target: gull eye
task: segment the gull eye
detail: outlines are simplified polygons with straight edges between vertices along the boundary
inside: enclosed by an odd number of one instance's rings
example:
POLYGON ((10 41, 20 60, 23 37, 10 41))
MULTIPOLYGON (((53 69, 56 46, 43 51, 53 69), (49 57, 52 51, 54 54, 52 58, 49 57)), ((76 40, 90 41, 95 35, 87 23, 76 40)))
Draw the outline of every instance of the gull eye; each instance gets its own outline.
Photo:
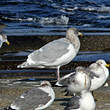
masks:
POLYGON ((98 62, 98 65, 102 65, 103 63, 102 62, 98 62))
POLYGON ((102 62, 99 63, 102 64, 102 62))
POLYGON ((74 33, 74 34, 78 35, 78 31, 77 29, 74 33))

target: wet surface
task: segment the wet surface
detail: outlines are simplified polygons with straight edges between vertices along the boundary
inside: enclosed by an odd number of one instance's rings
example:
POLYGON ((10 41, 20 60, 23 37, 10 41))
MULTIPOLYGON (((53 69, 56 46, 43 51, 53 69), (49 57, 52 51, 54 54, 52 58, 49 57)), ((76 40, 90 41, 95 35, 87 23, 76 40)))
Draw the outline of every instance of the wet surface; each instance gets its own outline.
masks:
MULTIPOLYGON (((55 0, 42 0, 44 1, 38 0, 5 0, 7 1, 1 0, 0 3, 0 21, 7 25, 3 32, 6 33, 11 44, 9 47, 5 43, 0 50, 0 108, 2 109, 8 107, 15 98, 25 91, 39 84, 41 80, 46 80, 50 81, 54 90, 56 94, 56 98, 54 102, 47 110, 63 110, 65 104, 72 96, 65 96, 66 93, 64 92, 65 88, 55 87, 56 77, 56 69, 42 69, 36 68, 22 69, 18 69, 16 66, 26 60, 28 54, 44 45, 52 40, 64 37, 66 32, 66 29, 70 27, 75 27, 85 35, 80 39, 81 45, 80 51, 73 61, 66 65, 61 67, 61 76, 62 76, 71 72, 74 71, 74 68, 81 65, 86 67, 93 62, 99 59, 104 59, 108 63, 110 63, 110 5, 110 0, 82 0, 61 0, 63 1, 55 0)), ((110 110, 110 86, 107 87, 102 87, 94 92, 94 97, 96 100, 96 110, 110 110)), ((110 84, 110 77, 107 82, 109 86, 110 84)), ((4 25, 0 25, 0 29, 4 28, 4 25)))
MULTIPOLYGON (((2 108, 6 107, 5 108, 9 106, 13 101, 14 100, 16 100, 14 99, 25 91, 31 89, 32 87, 36 87, 36 86, 41 83, 40 82, 36 80, 35 82, 35 80, 31 81, 27 80, 22 81, 18 80, 16 81, 15 79, 11 80, 12 79, 8 80, 1 80, 1 83, 0 83, 2 86, 0 88, 0 102, 1 110, 6 110, 2 108)), ((110 94, 110 88, 108 87, 103 87, 99 89, 95 91, 94 90, 94 94, 93 92, 96 102, 96 110, 109 110, 110 108, 110 100, 109 102, 110 94)), ((66 96, 65 88, 61 87, 55 87, 53 84, 53 88, 56 94, 56 98, 54 102, 51 106, 46 109, 47 110, 63 110, 65 106, 65 105, 67 102, 71 97, 72 96, 66 96)))
MULTIPOLYGON (((14 41, 17 43, 15 43, 12 42, 11 46, 8 47, 4 44, 2 48, 1 47, 0 62, 0 106, 1 110, 6 110, 3 108, 6 108, 11 104, 14 99, 25 91, 40 84, 40 81, 45 80, 47 80, 51 82, 52 86, 55 91, 56 95, 56 98, 54 102, 47 110, 63 110, 65 106, 65 105, 71 97, 72 96, 65 96, 66 92, 64 92, 65 90, 65 88, 57 87, 55 86, 56 78, 56 70, 54 69, 41 69, 37 68, 23 69, 18 69, 17 66, 19 64, 26 60, 28 54, 29 54, 35 49, 39 48, 40 46, 40 41, 37 45, 35 42, 36 48, 31 45, 30 41, 28 41, 24 43, 24 45, 31 47, 28 50, 28 47, 24 48, 24 46, 20 46, 23 48, 18 47, 17 41, 20 42, 19 38, 18 40, 14 41)), ((74 71, 74 68, 80 65, 87 67, 90 64, 98 59, 105 59, 109 64, 110 62, 110 54, 109 49, 104 48, 109 46, 108 45, 105 41, 110 38, 106 37, 106 39, 103 37, 104 42, 102 44, 98 42, 96 44, 97 46, 93 48, 98 51, 93 51, 94 49, 89 51, 86 51, 86 50, 89 46, 87 42, 85 45, 86 48, 82 48, 74 60, 67 65, 61 67, 61 76, 62 76, 71 72, 74 71), (98 46, 99 45, 104 45, 103 49, 99 48, 97 48, 98 46)), ((96 91, 94 91, 94 96, 97 101, 96 102, 96 110, 109 110, 110 108, 110 88, 108 87, 103 87, 96 91)), ((49 42, 51 40, 48 36, 47 41, 44 36, 44 39, 42 38, 43 43, 45 44, 45 42, 49 42)), ((92 38, 94 43, 96 39, 92 35, 92 38)), ((89 37, 85 39, 85 41, 86 43, 89 39, 89 37)), ((108 84, 110 85, 110 79, 107 80, 108 84)), ((20 40, 22 45, 24 41, 20 40)), ((33 42, 35 40, 36 42, 35 38, 33 38, 33 42)), ((81 45, 82 43, 84 41, 81 41, 81 45)))
MULTIPOLYGON (((36 68, 22 69, 18 69, 17 66, 19 64, 26 60, 28 54, 29 55, 34 50, 39 48, 49 42, 55 39, 63 37, 64 36, 37 36, 39 35, 33 36, 27 36, 27 37, 22 35, 22 36, 15 37, 17 36, 9 36, 9 40, 11 43, 10 47, 9 45, 8 47, 5 43, 0 50, 0 108, 2 109, 8 107, 14 99, 26 90, 27 90, 37 85, 43 80, 47 80, 51 82, 52 86, 54 89, 56 94, 56 98, 54 102, 47 110, 63 110, 64 108, 65 103, 72 97, 70 96, 65 96, 66 93, 64 92, 65 88, 61 88, 54 85, 56 81, 56 69, 42 69, 36 68)), ((81 43, 81 47, 80 51, 73 61, 71 62, 67 65, 61 67, 61 76, 62 76, 71 72, 74 71, 74 68, 81 65, 86 67, 93 62, 99 59, 104 59, 108 63, 110 63, 110 43, 110 39, 108 35, 100 36, 95 36, 91 34, 90 36, 86 36, 86 34, 84 37, 80 38, 81 43)), ((110 88, 108 87, 103 87, 93 93, 96 100, 97 108, 96 110, 110 110, 110 103, 109 98, 110 100, 110 88)), ((97 30, 92 30, 88 30, 88 33, 93 33, 97 30)), ((110 85, 110 79, 107 80, 108 84, 110 85)), ((99 34, 101 30, 100 29, 96 31, 99 31, 99 34)), ((110 30, 106 30, 107 33, 110 30)), ((81 31, 84 32, 84 31, 85 30, 81 31)))

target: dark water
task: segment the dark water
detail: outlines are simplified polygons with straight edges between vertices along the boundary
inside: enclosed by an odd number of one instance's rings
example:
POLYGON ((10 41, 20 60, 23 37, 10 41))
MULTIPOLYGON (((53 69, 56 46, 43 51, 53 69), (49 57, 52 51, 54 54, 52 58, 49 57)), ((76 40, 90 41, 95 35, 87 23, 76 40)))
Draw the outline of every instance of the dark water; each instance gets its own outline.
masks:
MULTIPOLYGON (((87 61, 94 62, 99 59, 104 59, 106 61, 110 62, 110 52, 96 51, 86 51, 82 52, 79 52, 77 56, 73 59, 73 63, 75 61, 76 62, 83 61, 87 61)), ((10 61, 8 62, 15 61, 23 61, 21 62, 25 61, 25 60, 27 57, 32 51, 22 51, 18 52, 13 52, 15 53, 11 52, 5 53, 1 56, 1 61, 10 61), (15 59, 12 58, 16 57, 15 58, 15 59)))
POLYGON ((94 28, 109 28, 110 26, 110 1, 108 0, 0 0, 0 21, 8 25, 8 26, 4 31, 9 35, 19 35, 17 36, 24 35, 62 35, 66 34, 63 32, 69 27, 76 27, 80 29, 87 28, 93 29, 94 28), (59 31, 61 31, 60 33, 56 33, 59 31), (49 34, 47 33, 50 32, 49 34))
MULTIPOLYGON (((17 66, 19 64, 26 60, 27 56, 33 51, 21 51, 19 52, 8 52, 1 55, 0 56, 0 65, 1 63, 0 72, 0 76, 1 78, 5 78, 9 77, 10 78, 25 77, 23 76, 28 77, 37 77, 37 80, 45 79, 48 80, 46 79, 50 80, 53 80, 53 77, 55 81, 56 77, 55 79, 56 75, 56 69, 43 69, 35 68, 37 69, 32 68, 28 69, 18 69, 17 66)), ((86 51, 82 52, 78 52, 80 53, 74 58, 72 62, 67 65, 67 67, 65 66, 62 67, 60 71, 62 75, 67 74, 74 71, 74 68, 79 65, 80 66, 85 66, 85 67, 99 59, 103 59, 107 62, 110 62, 110 52, 96 51, 86 51)))

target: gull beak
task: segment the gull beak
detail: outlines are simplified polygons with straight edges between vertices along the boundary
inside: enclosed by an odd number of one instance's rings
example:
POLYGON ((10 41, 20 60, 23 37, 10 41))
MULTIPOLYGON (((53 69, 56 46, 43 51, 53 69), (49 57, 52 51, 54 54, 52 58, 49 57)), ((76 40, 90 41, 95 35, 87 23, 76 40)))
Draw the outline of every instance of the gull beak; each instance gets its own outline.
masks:
POLYGON ((86 75, 85 77, 85 83, 84 84, 86 88, 86 75))
POLYGON ((10 45, 10 42, 8 40, 4 43, 7 43, 7 45, 10 45))
POLYGON ((109 67, 110 67, 110 64, 107 64, 104 66, 109 67))
POLYGON ((80 32, 78 32, 78 35, 82 37, 84 35, 80 32))

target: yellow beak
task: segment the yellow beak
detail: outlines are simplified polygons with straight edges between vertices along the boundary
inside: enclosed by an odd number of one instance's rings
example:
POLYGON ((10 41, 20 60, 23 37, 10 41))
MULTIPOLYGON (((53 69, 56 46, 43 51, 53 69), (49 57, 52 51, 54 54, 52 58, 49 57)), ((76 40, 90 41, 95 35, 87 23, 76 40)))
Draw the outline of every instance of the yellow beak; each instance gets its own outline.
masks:
POLYGON ((82 37, 84 35, 80 32, 78 32, 78 35, 82 37))
POLYGON ((10 45, 10 42, 8 40, 6 41, 7 45, 10 45))
POLYGON ((109 67, 110 67, 110 64, 107 64, 104 66, 109 67))

